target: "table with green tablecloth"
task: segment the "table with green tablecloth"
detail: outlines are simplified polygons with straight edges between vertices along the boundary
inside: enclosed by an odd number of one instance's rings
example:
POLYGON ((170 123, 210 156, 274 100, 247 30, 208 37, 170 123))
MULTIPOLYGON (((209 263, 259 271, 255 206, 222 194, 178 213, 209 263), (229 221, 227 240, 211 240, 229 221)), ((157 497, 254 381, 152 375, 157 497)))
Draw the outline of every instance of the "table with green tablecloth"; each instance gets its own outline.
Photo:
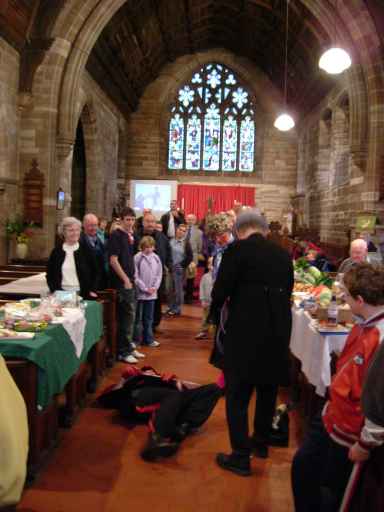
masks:
POLYGON ((62 325, 58 324, 48 326, 46 330, 40 333, 36 333, 35 337, 31 339, 0 340, 0 353, 6 358, 16 358, 25 359, 34 363, 39 369, 38 375, 37 406, 39 410, 44 409, 49 403, 53 396, 61 392, 70 378, 75 374, 82 362, 86 361, 88 353, 94 344, 98 342, 102 335, 103 329, 103 318, 102 305, 96 302, 88 301, 85 310, 86 324, 84 336, 84 346, 79 359, 76 355, 74 345, 62 325))

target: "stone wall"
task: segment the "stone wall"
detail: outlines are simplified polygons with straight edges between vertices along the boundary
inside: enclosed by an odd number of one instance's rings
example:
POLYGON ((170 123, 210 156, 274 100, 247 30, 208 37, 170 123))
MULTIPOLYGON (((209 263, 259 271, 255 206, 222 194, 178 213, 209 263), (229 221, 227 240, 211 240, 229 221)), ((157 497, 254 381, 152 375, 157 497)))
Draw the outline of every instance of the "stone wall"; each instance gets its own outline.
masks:
POLYGON ((262 94, 264 78, 259 76, 251 64, 243 59, 237 58, 225 50, 216 50, 202 54, 183 57, 163 70, 159 78, 149 85, 140 102, 139 109, 129 119, 127 133, 126 179, 176 179, 181 183, 197 182, 209 184, 237 184, 255 186, 256 204, 266 214, 268 219, 282 221, 283 212, 286 212, 290 204, 290 196, 296 192, 297 172, 297 138, 295 133, 281 133, 273 127, 274 115, 271 108, 271 99, 274 90, 267 99, 262 94), (194 70, 210 59, 228 65, 241 76, 255 96, 257 104, 256 111, 256 172, 251 176, 232 177, 223 175, 203 176, 174 176, 167 173, 167 153, 169 105, 183 81, 188 81, 194 70))
POLYGON ((351 134, 350 103, 353 99, 354 90, 350 90, 344 79, 335 88, 319 108, 301 124, 299 132, 298 181, 298 192, 304 193, 303 206, 299 216, 302 223, 312 231, 318 232, 322 241, 343 246, 348 244, 351 230, 355 223, 357 215, 361 213, 380 213, 377 206, 378 194, 374 184, 370 182, 365 158, 358 167, 352 159, 350 138, 351 134))
POLYGON ((5 262, 7 251, 7 241, 5 235, 4 227, 6 219, 12 214, 16 214, 19 207, 18 201, 21 199, 19 187, 18 155, 19 137, 18 87, 19 75, 19 54, 3 40, 0 37, 0 263, 5 262))
MULTIPOLYGON (((63 176, 57 166, 57 158, 60 153, 60 147, 57 143, 57 104, 54 91, 57 86, 57 77, 63 63, 63 57, 67 51, 65 41, 58 40, 53 44, 50 56, 37 72, 31 94, 19 94, 19 54, 0 38, 0 239, 0 265, 6 261, 6 244, 4 234, 4 223, 10 212, 22 213, 23 209, 22 181, 25 172, 29 170, 33 158, 37 159, 39 167, 45 178, 44 195, 44 224, 42 228, 34 228, 34 234, 30 244, 29 257, 37 259, 47 256, 52 248, 56 226, 63 214, 56 210, 56 191, 63 182, 70 184, 70 176, 63 176)), ((125 122, 118 109, 85 70, 80 80, 76 104, 78 117, 83 122, 87 165, 87 180, 86 207, 88 211, 94 211, 101 215, 111 216, 113 207, 118 200, 117 186, 119 169, 121 169, 119 146, 125 127, 125 122)), ((69 140, 66 146, 64 157, 68 162, 69 175, 71 167, 73 142, 69 140)), ((66 188, 68 204, 70 204, 70 189, 66 188)))

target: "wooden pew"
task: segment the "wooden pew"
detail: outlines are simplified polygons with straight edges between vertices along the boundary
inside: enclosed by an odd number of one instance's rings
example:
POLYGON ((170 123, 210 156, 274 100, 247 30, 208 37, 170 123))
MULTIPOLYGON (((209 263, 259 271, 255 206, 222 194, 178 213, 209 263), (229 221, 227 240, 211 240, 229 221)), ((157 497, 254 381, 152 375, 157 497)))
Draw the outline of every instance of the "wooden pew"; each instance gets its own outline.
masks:
POLYGON ((111 367, 115 363, 117 356, 117 318, 116 314, 117 294, 116 290, 112 289, 106 289, 97 292, 99 299, 104 302, 104 308, 103 308, 105 332, 107 351, 107 365, 111 367))

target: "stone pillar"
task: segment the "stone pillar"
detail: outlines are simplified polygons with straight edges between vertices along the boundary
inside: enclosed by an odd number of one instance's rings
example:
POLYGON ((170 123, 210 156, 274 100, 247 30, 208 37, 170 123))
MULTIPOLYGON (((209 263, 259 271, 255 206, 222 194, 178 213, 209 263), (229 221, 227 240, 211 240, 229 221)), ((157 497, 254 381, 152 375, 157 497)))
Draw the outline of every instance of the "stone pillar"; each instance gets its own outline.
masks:
POLYGON ((56 221, 59 225, 63 218, 70 215, 72 198, 71 197, 72 162, 73 156, 74 140, 69 138, 59 138, 56 143, 56 174, 58 182, 57 185, 57 189, 61 188, 65 193, 65 200, 64 209, 60 210, 56 210, 56 221))

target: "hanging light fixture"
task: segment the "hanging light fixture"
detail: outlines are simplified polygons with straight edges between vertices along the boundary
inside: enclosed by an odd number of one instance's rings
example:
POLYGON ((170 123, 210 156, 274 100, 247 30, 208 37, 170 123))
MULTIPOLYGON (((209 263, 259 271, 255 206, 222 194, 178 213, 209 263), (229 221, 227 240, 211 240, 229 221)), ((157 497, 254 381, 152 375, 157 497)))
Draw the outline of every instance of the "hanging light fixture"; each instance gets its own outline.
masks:
POLYGON ((295 123, 292 117, 286 112, 287 102, 287 78, 288 56, 288 38, 289 16, 289 0, 286 0, 286 17, 285 52, 284 75, 284 112, 279 115, 274 122, 274 126, 281 131, 288 131, 294 127, 295 123))
POLYGON ((325 71, 330 74, 340 74, 351 66, 352 62, 351 58, 347 51, 342 48, 338 47, 336 42, 337 36, 337 22, 336 18, 337 8, 337 0, 335 0, 334 7, 335 12, 334 17, 335 22, 334 25, 334 39, 335 45, 323 53, 319 60, 319 67, 325 71))

